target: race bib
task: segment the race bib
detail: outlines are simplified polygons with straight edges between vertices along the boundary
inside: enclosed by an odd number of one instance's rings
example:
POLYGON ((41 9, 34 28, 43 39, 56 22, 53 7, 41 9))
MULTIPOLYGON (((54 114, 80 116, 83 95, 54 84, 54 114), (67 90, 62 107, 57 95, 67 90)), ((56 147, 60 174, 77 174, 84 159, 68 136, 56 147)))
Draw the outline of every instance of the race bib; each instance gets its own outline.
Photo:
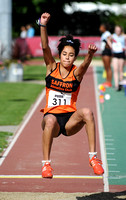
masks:
POLYGON ((49 93, 48 103, 48 107, 53 107, 63 105, 70 105, 71 103, 71 93, 67 93, 55 91, 50 90, 49 93))
POLYGON ((122 46, 120 42, 115 42, 117 43, 113 42, 112 46, 113 52, 118 53, 123 52, 123 50, 122 46))

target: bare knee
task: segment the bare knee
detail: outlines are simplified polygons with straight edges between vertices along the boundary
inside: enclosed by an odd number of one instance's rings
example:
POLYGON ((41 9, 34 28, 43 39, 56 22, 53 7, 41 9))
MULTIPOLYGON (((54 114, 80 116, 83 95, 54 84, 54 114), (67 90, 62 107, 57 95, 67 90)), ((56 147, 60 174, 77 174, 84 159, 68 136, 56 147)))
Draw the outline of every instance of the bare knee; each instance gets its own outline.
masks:
POLYGON ((42 125, 43 131, 45 127, 53 129, 51 128, 54 128, 56 125, 57 121, 56 117, 50 114, 50 115, 45 116, 43 120, 42 125))
POLYGON ((83 117, 85 121, 93 121, 94 119, 93 113, 90 109, 86 108, 83 108, 82 111, 83 117))

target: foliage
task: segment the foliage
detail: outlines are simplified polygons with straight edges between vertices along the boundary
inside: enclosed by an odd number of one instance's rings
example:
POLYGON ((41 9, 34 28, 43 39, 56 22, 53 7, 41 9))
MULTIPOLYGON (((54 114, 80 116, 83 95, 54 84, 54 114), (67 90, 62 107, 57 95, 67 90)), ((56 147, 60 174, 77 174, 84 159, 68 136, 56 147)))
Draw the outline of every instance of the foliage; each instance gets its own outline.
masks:
POLYGON ((119 25, 122 26, 125 33, 126 33, 126 24, 125 22, 126 18, 125 20, 126 17, 122 15, 116 16, 116 18, 114 14, 111 14, 109 17, 109 23, 114 25, 113 28, 115 25, 119 25))
POLYGON ((9 139, 7 138, 13 135, 13 134, 9 132, 0 132, 0 153, 7 147, 8 143, 7 139, 9 139))
MULTIPOLYGON (((48 34, 51 35, 60 35, 70 33, 74 35, 99 35, 99 27, 100 23, 105 22, 107 22, 106 21, 111 23, 112 27, 117 23, 119 23, 123 26, 125 31, 126 31, 125 17, 123 16, 117 16, 113 14, 108 11, 102 11, 104 12, 99 11, 87 13, 88 12, 76 12, 71 15, 64 13, 63 8, 64 4, 66 3, 70 4, 75 1, 78 2, 85 2, 82 0, 78 1, 74 0, 70 1, 64 0, 65 1, 55 0, 23 0, 19 1, 15 0, 11 0, 13 1, 13 37, 15 37, 19 36, 21 26, 30 23, 34 26, 36 35, 40 35, 40 31, 35 22, 40 17, 43 12, 49 12, 52 16, 48 26, 48 34), (18 18, 18 22, 17 24, 17 20, 18 18), (93 22, 92 24, 92 20, 93 18, 93 22)), ((86 2, 99 2, 107 4, 116 3, 125 3, 125 0, 101 0, 97 1, 97 0, 92 1, 90 0, 86 0, 86 2)))

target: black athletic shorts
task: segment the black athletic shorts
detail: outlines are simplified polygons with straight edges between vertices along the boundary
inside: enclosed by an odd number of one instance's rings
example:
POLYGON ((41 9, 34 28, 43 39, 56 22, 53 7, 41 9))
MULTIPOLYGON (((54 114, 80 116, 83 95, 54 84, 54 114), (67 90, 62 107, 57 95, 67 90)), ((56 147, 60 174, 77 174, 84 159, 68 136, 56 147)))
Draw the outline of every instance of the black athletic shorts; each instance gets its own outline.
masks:
POLYGON ((62 135, 67 136, 65 128, 65 126, 69 119, 72 115, 74 112, 69 112, 67 113, 63 113, 59 114, 49 113, 44 114, 44 117, 50 114, 54 115, 55 116, 60 127, 60 130, 58 136, 61 134, 64 134, 62 135))
POLYGON ((105 48, 102 52, 102 56, 112 56, 112 54, 111 49, 107 48, 105 48))
POLYGON ((121 52, 123 53, 113 53, 113 57, 120 59, 123 58, 121 59, 125 59, 125 52, 121 52))

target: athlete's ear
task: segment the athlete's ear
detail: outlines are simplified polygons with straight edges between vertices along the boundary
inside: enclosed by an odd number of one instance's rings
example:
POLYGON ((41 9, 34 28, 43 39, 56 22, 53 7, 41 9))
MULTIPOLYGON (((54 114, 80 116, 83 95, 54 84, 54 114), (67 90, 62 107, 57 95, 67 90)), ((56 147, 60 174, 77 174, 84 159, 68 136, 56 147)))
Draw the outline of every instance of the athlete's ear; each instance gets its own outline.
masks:
POLYGON ((74 62, 77 58, 77 55, 74 59, 74 62))

